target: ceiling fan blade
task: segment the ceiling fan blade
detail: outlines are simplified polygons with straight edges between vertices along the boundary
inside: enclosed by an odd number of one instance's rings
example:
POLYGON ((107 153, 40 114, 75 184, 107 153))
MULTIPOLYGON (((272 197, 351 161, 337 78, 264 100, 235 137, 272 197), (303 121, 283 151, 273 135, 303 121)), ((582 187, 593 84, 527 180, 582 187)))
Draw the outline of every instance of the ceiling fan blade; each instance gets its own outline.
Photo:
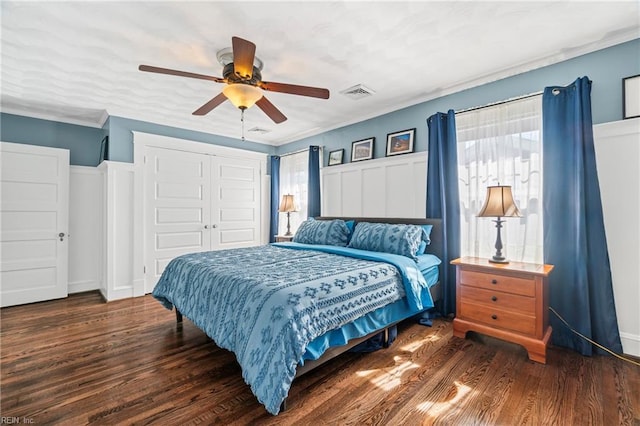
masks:
POLYGON ((140 65, 138 70, 149 72, 172 75, 186 77, 200 79, 212 81, 225 84, 226 80, 222 78, 211 76, 176 70, 158 67, 146 65, 140 65))
POLYGON ((232 45, 234 69, 235 74, 242 78, 249 80, 252 76, 253 72, 253 66, 256 48, 255 44, 251 42, 238 37, 232 37, 232 45))
POLYGON ((268 116, 276 123, 278 124, 287 120, 287 117, 268 100, 264 95, 261 99, 256 102, 256 105, 268 116))
POLYGON ((191 114, 201 116, 208 113, 227 99, 224 93, 220 93, 215 97, 198 109, 191 114))
POLYGON ((327 99, 329 98, 330 94, 328 89, 297 85, 273 82, 262 81, 259 85, 263 90, 297 95, 327 99))

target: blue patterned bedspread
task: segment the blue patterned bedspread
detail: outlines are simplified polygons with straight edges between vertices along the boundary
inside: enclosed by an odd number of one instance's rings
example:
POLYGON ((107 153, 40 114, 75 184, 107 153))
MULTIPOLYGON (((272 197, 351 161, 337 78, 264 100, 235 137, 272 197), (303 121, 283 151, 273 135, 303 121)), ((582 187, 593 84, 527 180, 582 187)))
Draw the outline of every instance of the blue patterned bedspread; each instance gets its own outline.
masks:
MULTIPOLYGON (((172 259, 152 293, 169 310, 174 306, 215 341, 217 345, 234 352, 243 372, 243 378, 251 387, 254 394, 270 413, 277 414, 295 376, 296 367, 309 342, 328 331, 339 327, 365 314, 409 295, 408 300, 419 296, 427 286, 421 274, 415 275, 409 262, 405 269, 403 259, 392 260, 395 266, 384 257, 403 257, 380 253, 360 259, 361 254, 353 253, 349 257, 314 250, 298 245, 295 250, 275 245, 188 254, 172 259)), ((433 306, 430 298, 420 305, 433 306)))

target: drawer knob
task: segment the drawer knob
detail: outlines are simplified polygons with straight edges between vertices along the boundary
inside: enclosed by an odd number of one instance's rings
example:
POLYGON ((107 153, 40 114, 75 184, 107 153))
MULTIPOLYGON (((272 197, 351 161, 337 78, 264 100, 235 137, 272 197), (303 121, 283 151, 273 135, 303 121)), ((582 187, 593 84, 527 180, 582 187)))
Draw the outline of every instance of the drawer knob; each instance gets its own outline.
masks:
POLYGON ((496 296, 492 296, 491 299, 491 300, 495 302, 496 301, 498 300, 496 296))
POLYGON ((492 279, 491 282, 492 284, 496 284, 499 282, 495 279, 492 279))
POLYGON ((497 315, 494 314, 490 317, 494 320, 498 319, 497 318, 497 315))

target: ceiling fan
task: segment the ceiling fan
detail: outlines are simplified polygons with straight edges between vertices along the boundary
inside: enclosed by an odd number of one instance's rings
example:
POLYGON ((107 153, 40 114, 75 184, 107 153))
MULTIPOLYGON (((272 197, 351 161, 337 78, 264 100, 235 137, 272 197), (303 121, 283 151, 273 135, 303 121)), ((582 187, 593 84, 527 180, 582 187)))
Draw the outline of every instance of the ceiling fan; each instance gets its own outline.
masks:
POLYGON ((222 78, 200 74, 146 65, 140 65, 138 70, 149 72, 201 79, 226 84, 221 93, 193 112, 193 115, 205 115, 228 99, 243 112, 255 104, 276 123, 281 123, 288 118, 263 95, 262 91, 270 91, 318 98, 328 99, 330 94, 328 89, 265 81, 262 80, 261 72, 262 64, 255 56, 256 45, 251 42, 238 37, 232 37, 232 62, 224 63, 223 74, 222 78), (254 60, 258 62, 258 67, 254 65, 254 60))

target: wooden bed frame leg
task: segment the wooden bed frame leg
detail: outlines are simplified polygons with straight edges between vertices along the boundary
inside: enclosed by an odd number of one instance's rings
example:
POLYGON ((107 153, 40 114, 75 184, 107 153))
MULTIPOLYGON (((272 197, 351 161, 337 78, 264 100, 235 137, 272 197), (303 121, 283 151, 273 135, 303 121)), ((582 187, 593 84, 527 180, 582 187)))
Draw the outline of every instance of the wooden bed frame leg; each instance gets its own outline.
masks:
POLYGON ((181 313, 176 307, 175 309, 176 315, 176 319, 177 323, 181 323, 183 322, 183 318, 181 313))

